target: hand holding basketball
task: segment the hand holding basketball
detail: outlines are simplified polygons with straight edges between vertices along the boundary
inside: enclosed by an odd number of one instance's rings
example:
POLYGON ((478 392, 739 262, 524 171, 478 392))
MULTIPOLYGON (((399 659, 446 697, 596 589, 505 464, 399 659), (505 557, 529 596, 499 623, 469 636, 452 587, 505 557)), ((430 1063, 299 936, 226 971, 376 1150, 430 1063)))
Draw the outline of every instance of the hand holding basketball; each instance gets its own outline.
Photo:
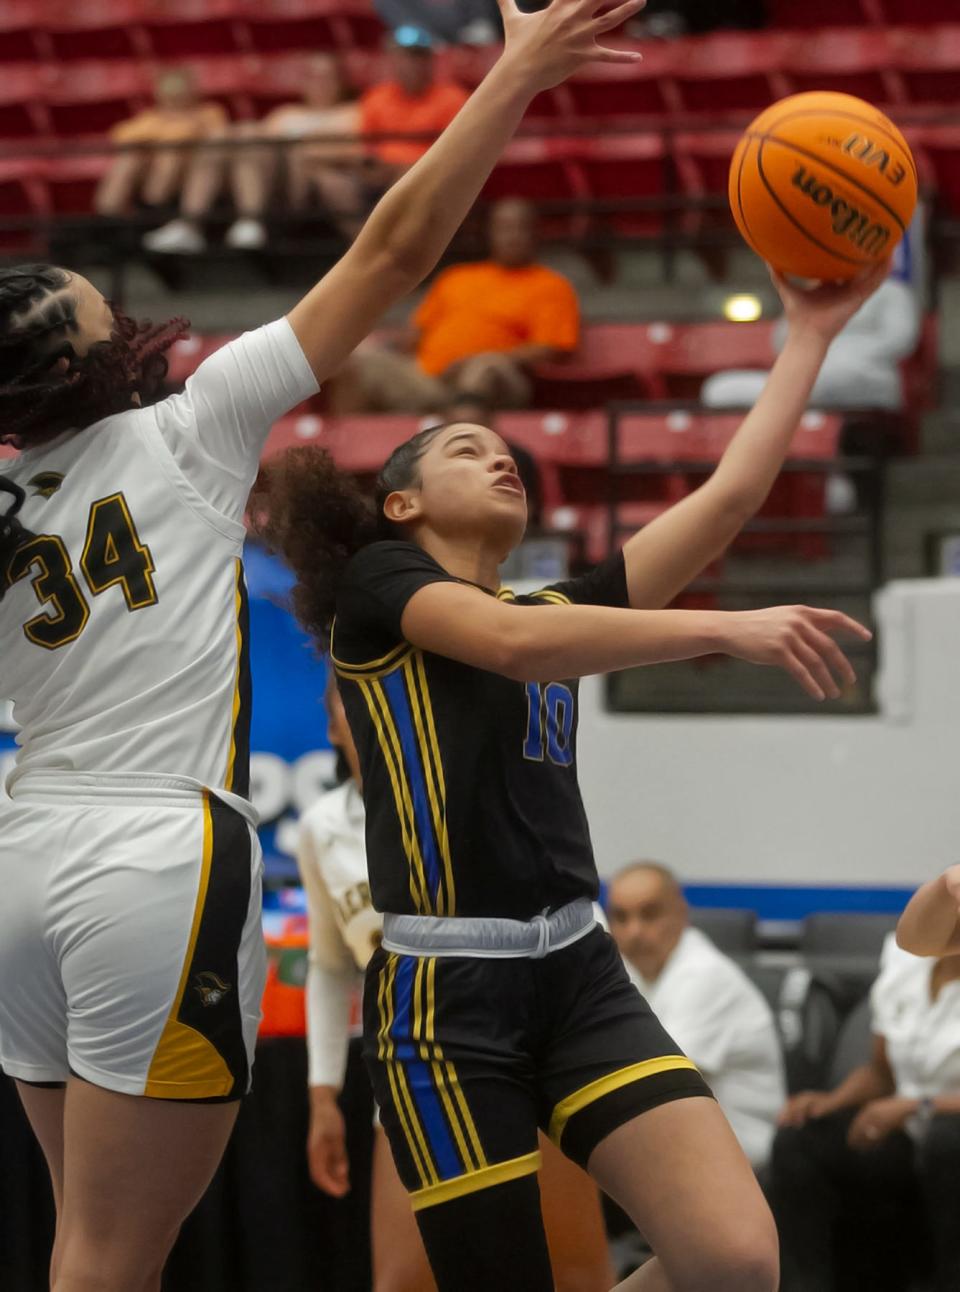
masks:
POLYGON ((535 11, 522 11, 514 0, 498 0, 505 31, 505 57, 514 58, 526 77, 530 77, 536 92, 550 88, 560 83, 581 66, 590 62, 609 62, 630 63, 640 61, 641 55, 635 51, 612 49, 598 44, 598 37, 620 26, 644 7, 646 0, 623 0, 599 12, 604 0, 550 0, 546 7, 535 11))
POLYGON ((828 344, 846 325, 890 273, 890 261, 884 261, 847 283, 821 285, 807 289, 792 284, 774 269, 770 270, 772 280, 781 299, 791 331, 805 330, 815 332, 828 344))

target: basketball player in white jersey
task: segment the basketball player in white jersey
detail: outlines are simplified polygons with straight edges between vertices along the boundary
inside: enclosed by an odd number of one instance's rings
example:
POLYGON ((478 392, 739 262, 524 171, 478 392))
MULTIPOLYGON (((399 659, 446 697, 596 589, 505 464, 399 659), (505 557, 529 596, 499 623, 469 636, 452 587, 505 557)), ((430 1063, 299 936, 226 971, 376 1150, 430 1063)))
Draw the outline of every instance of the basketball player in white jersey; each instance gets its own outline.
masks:
MULTIPOLYGON (((382 940, 382 917, 373 909, 369 888, 359 759, 333 673, 325 691, 329 738, 340 754, 342 782, 319 799, 301 818, 298 860, 309 911, 309 958, 307 998, 310 1102, 309 1165, 314 1184, 334 1196, 341 1197, 350 1189, 345 1123, 337 1102, 346 1069, 351 1003, 370 958, 382 940)), ((540 1183, 545 1225, 556 1281, 556 1292, 604 1292, 614 1281, 597 1190, 590 1178, 541 1135, 542 1165, 540 1183)), ((371 1207, 373 1292, 437 1292, 406 1190, 402 1185, 385 1136, 378 1123, 374 1148, 371 1207)), ((598 919, 606 926, 602 911, 597 907, 598 919)))
POLYGON ((264 972, 259 910, 260 858, 247 799, 248 650, 241 556, 244 507, 270 425, 335 371, 385 311, 428 274, 474 200, 533 96, 591 60, 627 62, 633 55, 601 49, 596 39, 637 12, 644 0, 626 0, 597 18, 598 0, 556 0, 542 13, 524 14, 503 0, 506 44, 502 58, 438 142, 381 201, 348 254, 287 316, 223 348, 199 368, 182 394, 150 404, 164 368, 162 353, 183 330, 182 320, 155 329, 124 318, 81 276, 47 265, 0 272, 0 436, 22 451, 7 468, 0 518, 0 692, 13 700, 20 748, 0 822, 0 1063, 17 1085, 50 1167, 59 1217, 50 1275, 54 1292, 157 1292, 168 1249, 217 1166, 248 1082, 264 972))

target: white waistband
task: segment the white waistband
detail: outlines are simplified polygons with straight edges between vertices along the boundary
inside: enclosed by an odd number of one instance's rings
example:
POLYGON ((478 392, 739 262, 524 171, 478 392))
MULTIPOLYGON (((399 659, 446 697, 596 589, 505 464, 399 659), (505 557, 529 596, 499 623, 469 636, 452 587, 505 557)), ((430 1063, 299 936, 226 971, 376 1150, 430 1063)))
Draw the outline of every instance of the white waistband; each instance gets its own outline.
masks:
POLYGON ((592 931, 596 926, 593 904, 589 898, 580 898, 549 914, 540 914, 527 921, 495 917, 448 917, 385 914, 382 945, 385 950, 399 954, 427 957, 454 956, 477 958, 526 958, 539 959, 569 946, 592 931))
POLYGON ((37 769, 30 769, 19 774, 15 773, 8 779, 7 789, 11 799, 18 801, 53 803, 64 806, 79 803, 95 805, 133 806, 139 805, 195 807, 209 791, 215 794, 256 824, 252 805, 230 793, 218 790, 210 791, 198 781, 188 777, 139 773, 121 774, 107 774, 37 769))

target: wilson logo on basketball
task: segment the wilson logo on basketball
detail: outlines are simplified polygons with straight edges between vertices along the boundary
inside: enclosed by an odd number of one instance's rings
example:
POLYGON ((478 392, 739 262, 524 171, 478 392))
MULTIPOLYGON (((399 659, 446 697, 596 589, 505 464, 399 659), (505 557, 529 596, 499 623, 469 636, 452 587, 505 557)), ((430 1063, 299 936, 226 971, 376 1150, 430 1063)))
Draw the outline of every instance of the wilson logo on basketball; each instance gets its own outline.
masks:
POLYGON ((889 227, 871 220, 871 217, 841 197, 837 196, 829 185, 820 181, 804 164, 799 164, 794 172, 792 184, 803 193, 818 207, 829 210, 832 220, 832 228, 834 233, 847 239, 867 255, 877 257, 892 237, 889 227))
POLYGON ((868 167, 877 168, 894 187, 900 185, 907 176, 907 169, 901 162, 892 160, 889 152, 873 143, 873 141, 858 133, 854 133, 849 136, 842 146, 842 151, 853 157, 868 167))

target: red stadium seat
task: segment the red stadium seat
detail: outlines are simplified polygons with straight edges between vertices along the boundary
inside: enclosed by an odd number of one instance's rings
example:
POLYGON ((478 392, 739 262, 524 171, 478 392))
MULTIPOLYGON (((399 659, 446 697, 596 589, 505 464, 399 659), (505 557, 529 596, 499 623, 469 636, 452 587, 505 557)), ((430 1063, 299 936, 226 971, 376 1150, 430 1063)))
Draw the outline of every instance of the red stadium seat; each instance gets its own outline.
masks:
POLYGON ((508 145, 483 191, 484 198, 493 200, 503 197, 527 197, 542 201, 564 200, 585 196, 587 191, 573 156, 574 146, 571 140, 535 137, 522 137, 514 140, 508 145))
POLYGON ((862 24, 866 23, 881 24, 886 20, 882 7, 888 0, 803 0, 802 4, 794 0, 772 0, 768 5, 768 21, 774 27, 813 28, 862 24))
POLYGON ((957 6, 954 0, 877 0, 882 8, 882 16, 885 21, 892 24, 916 24, 920 25, 944 23, 957 20, 957 6))
POLYGON ((928 162, 932 168, 939 201, 943 209, 954 218, 960 218, 960 125, 914 127, 909 132, 910 141, 928 162))
POLYGON ((656 393, 649 367, 649 348, 643 342, 643 329, 631 324, 592 324, 583 329, 581 343, 576 353, 566 362, 539 365, 536 374, 536 403, 537 407, 588 408, 599 406, 612 399, 636 399, 653 397, 656 393))
POLYGON ((889 37, 895 51, 896 62, 911 100, 918 103, 955 104, 960 84, 960 25, 953 24, 924 28, 914 27, 890 30, 889 37))
POLYGON ((216 55, 232 52, 244 52, 250 49, 249 31, 241 15, 238 0, 141 0, 142 15, 140 21, 150 54, 158 59, 177 60, 199 55, 216 55))
POLYGON ((602 135, 577 141, 578 158, 592 201, 611 204, 610 212, 601 216, 603 224, 626 236, 649 236, 660 232, 663 226, 662 201, 666 192, 665 151, 662 137, 654 134, 634 135, 602 135), (634 209, 616 210, 616 203, 634 203, 634 209))
POLYGON ((758 111, 788 92, 782 69, 792 39, 782 33, 721 32, 684 41, 673 73, 684 109, 700 112, 758 111))
POLYGON ((42 93, 50 116, 53 130, 59 135, 105 134, 112 126, 134 114, 152 100, 152 77, 146 65, 140 62, 116 60, 104 63, 85 61, 60 65, 42 93))
POLYGON ((47 7, 46 0, 0 0, 0 55, 5 63, 51 57, 53 52, 49 41, 43 29, 47 7))
POLYGON ((144 29, 138 24, 145 8, 141 0, 85 0, 81 5, 74 0, 47 0, 43 18, 43 27, 49 42, 52 56, 58 60, 121 58, 141 57, 149 54, 149 46, 144 29))
POLYGON ((239 7, 244 14, 253 48, 262 51, 338 49, 344 51, 356 48, 378 48, 383 41, 384 27, 369 0, 269 0, 240 0, 239 7))
POLYGON ((110 154, 104 153, 57 156, 46 160, 44 172, 52 210, 56 215, 69 216, 73 215, 88 216, 93 209, 93 201, 97 186, 110 165, 110 154))
MULTIPOLYGON (((0 163, 0 208, 7 220, 26 220, 49 215, 49 196, 44 177, 44 163, 40 160, 28 158, 1 158, 0 163)), ((13 230, 0 224, 0 249, 3 253, 30 254, 45 254, 45 245, 35 229, 13 230)))
POLYGON ((588 64, 581 68, 555 92, 565 105, 567 115, 591 118, 625 118, 659 116, 680 110, 681 104, 672 76, 677 59, 676 46, 669 42, 643 42, 643 62, 639 64, 588 64))
POLYGON ((792 91, 822 90, 848 93, 875 102, 893 104, 905 102, 906 94, 903 79, 894 68, 895 50, 886 28, 831 28, 795 39, 788 48, 785 67, 792 91))
POLYGON ((655 366, 662 378, 664 397, 686 399, 697 398, 704 379, 711 374, 731 368, 769 368, 773 362, 772 322, 765 321, 754 323, 711 322, 692 324, 656 323, 646 327, 649 340, 656 348, 655 366))
POLYGON ((45 90, 56 74, 48 64, 24 62, 0 65, 0 139, 22 139, 50 133, 52 129, 50 117, 43 100, 45 90))

